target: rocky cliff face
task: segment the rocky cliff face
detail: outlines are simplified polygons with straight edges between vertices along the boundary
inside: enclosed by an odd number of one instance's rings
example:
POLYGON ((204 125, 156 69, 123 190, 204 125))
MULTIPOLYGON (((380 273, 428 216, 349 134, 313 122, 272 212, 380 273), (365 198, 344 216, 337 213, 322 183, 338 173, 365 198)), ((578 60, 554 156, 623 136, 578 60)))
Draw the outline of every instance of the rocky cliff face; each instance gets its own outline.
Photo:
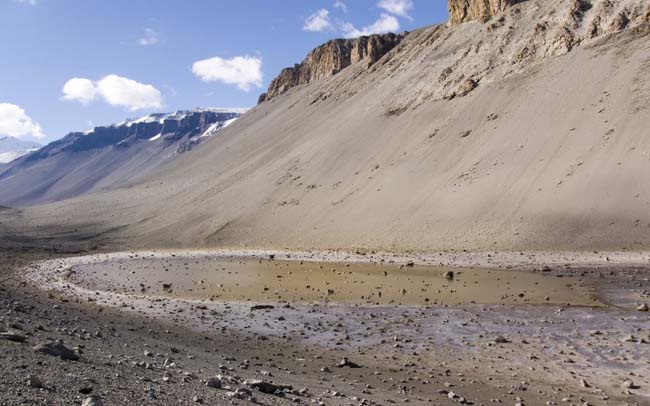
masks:
POLYGON ((629 30, 638 36, 646 35, 650 28, 650 2, 641 0, 502 0, 449 0, 450 24, 440 24, 411 32, 402 39, 398 48, 364 75, 354 72, 336 75, 347 82, 324 81, 313 87, 307 96, 312 104, 328 99, 345 100, 354 95, 354 84, 362 80, 370 82, 388 81, 408 69, 413 71, 413 79, 405 86, 394 89, 376 102, 385 105, 386 115, 397 115, 432 101, 465 96, 492 82, 504 80, 511 76, 528 72, 536 65, 569 53, 581 47, 592 47, 614 35, 629 30), (461 24, 476 18, 477 23, 461 24))
POLYGON ((449 21, 453 24, 457 24, 470 21, 477 20, 484 22, 489 20, 509 6, 517 2, 517 0, 449 0, 448 4, 449 12, 449 21))
POLYGON ((380 59, 402 41, 403 35, 390 33, 388 34, 364 36, 352 39, 338 39, 332 40, 318 47, 308 54, 304 61, 292 67, 286 68, 272 81, 267 92, 260 96, 259 103, 279 95, 296 86, 331 77, 352 64, 363 63, 369 67, 380 59))

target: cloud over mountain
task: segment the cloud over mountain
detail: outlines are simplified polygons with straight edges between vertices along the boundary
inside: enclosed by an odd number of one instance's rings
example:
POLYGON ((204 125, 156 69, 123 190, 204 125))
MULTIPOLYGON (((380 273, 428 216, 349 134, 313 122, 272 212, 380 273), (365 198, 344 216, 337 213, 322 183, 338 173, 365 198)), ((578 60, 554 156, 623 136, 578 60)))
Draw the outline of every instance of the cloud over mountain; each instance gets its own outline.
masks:
POLYGON ((31 136, 38 139, 44 138, 45 136, 40 125, 29 117, 26 113, 24 109, 17 105, 9 103, 0 103, 0 135, 8 135, 14 137, 18 137, 31 136))
POLYGON ((306 31, 319 32, 333 29, 333 26, 330 20, 329 15, 329 11, 326 9, 321 9, 316 12, 310 15, 305 21, 303 28, 306 31))
POLYGON ((345 23, 341 24, 341 30, 346 38, 350 38, 374 34, 381 34, 391 32, 397 32, 400 28, 399 20, 395 16, 383 13, 382 13, 376 21, 369 25, 358 29, 351 23, 345 23))
POLYGON ((63 88, 63 100, 77 101, 83 104, 87 104, 98 99, 101 99, 110 105, 124 107, 132 111, 149 108, 160 108, 163 104, 163 97, 161 92, 153 86, 149 84, 144 84, 131 79, 112 74, 110 74, 97 81, 92 81, 86 78, 73 78, 67 81, 63 88))
POLYGON ((244 56, 237 56, 229 59, 225 59, 220 57, 214 57, 197 61, 192 66, 192 71, 196 77, 205 82, 220 82, 235 85, 242 90, 249 91, 254 87, 258 88, 262 87, 263 74, 262 69, 262 59, 258 57, 244 56))

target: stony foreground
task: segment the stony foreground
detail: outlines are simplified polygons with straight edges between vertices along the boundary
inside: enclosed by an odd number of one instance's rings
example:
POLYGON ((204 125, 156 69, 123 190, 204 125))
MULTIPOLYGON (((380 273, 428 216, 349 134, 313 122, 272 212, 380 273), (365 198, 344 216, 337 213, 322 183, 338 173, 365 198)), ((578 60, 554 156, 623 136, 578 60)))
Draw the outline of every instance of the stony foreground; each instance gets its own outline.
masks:
MULTIPOLYGON (((14 270, 45 254, 13 250, 2 252, 2 286, 0 290, 2 333, 0 359, 4 372, 0 380, 0 404, 83 404, 87 405, 160 404, 248 404, 254 401, 263 404, 409 404, 614 405, 645 405, 650 384, 650 324, 647 312, 627 309, 597 309, 535 306, 504 309, 477 305, 463 308, 407 307, 357 307, 287 304, 268 307, 237 303, 205 303, 122 297, 110 299, 99 291, 89 298, 73 290, 43 293, 16 278, 14 270)), ((636 269, 619 275, 616 280, 599 271, 608 286, 608 294, 630 307, 621 291, 634 291, 634 301, 646 293, 648 272, 636 269)))

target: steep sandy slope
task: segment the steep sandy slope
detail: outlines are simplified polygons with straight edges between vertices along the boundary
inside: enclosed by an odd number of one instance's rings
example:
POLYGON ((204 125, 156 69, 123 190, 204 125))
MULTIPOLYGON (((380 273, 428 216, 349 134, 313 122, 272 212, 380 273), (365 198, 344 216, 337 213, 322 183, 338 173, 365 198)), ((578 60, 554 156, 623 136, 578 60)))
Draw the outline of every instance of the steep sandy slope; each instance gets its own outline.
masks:
POLYGON ((2 223, 11 233, 29 223, 30 234, 81 236, 103 235, 130 246, 188 246, 241 245, 288 248, 373 248, 399 250, 557 248, 561 249, 650 248, 650 123, 650 49, 647 3, 642 1, 594 2, 544 1, 522 1, 488 21, 428 27, 408 34, 402 42, 372 66, 353 64, 332 77, 293 88, 252 110, 187 158, 176 159, 137 186, 17 212, 3 212, 2 223))

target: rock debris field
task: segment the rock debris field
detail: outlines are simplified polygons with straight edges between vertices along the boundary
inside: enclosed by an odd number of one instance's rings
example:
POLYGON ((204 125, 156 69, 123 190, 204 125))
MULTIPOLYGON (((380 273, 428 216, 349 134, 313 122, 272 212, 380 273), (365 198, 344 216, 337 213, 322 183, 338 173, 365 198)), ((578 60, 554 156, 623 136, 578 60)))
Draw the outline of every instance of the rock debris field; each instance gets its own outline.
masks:
POLYGON ((5 373, 0 383, 4 393, 1 404, 157 404, 251 404, 381 404, 642 405, 647 404, 650 384, 650 315, 647 311, 649 272, 615 257, 591 261, 584 257, 569 267, 560 264, 562 256, 539 258, 490 255, 407 258, 380 254, 249 252, 192 252, 120 253, 33 261, 31 256, 14 254, 2 292, 4 330, 0 335, 5 373))

